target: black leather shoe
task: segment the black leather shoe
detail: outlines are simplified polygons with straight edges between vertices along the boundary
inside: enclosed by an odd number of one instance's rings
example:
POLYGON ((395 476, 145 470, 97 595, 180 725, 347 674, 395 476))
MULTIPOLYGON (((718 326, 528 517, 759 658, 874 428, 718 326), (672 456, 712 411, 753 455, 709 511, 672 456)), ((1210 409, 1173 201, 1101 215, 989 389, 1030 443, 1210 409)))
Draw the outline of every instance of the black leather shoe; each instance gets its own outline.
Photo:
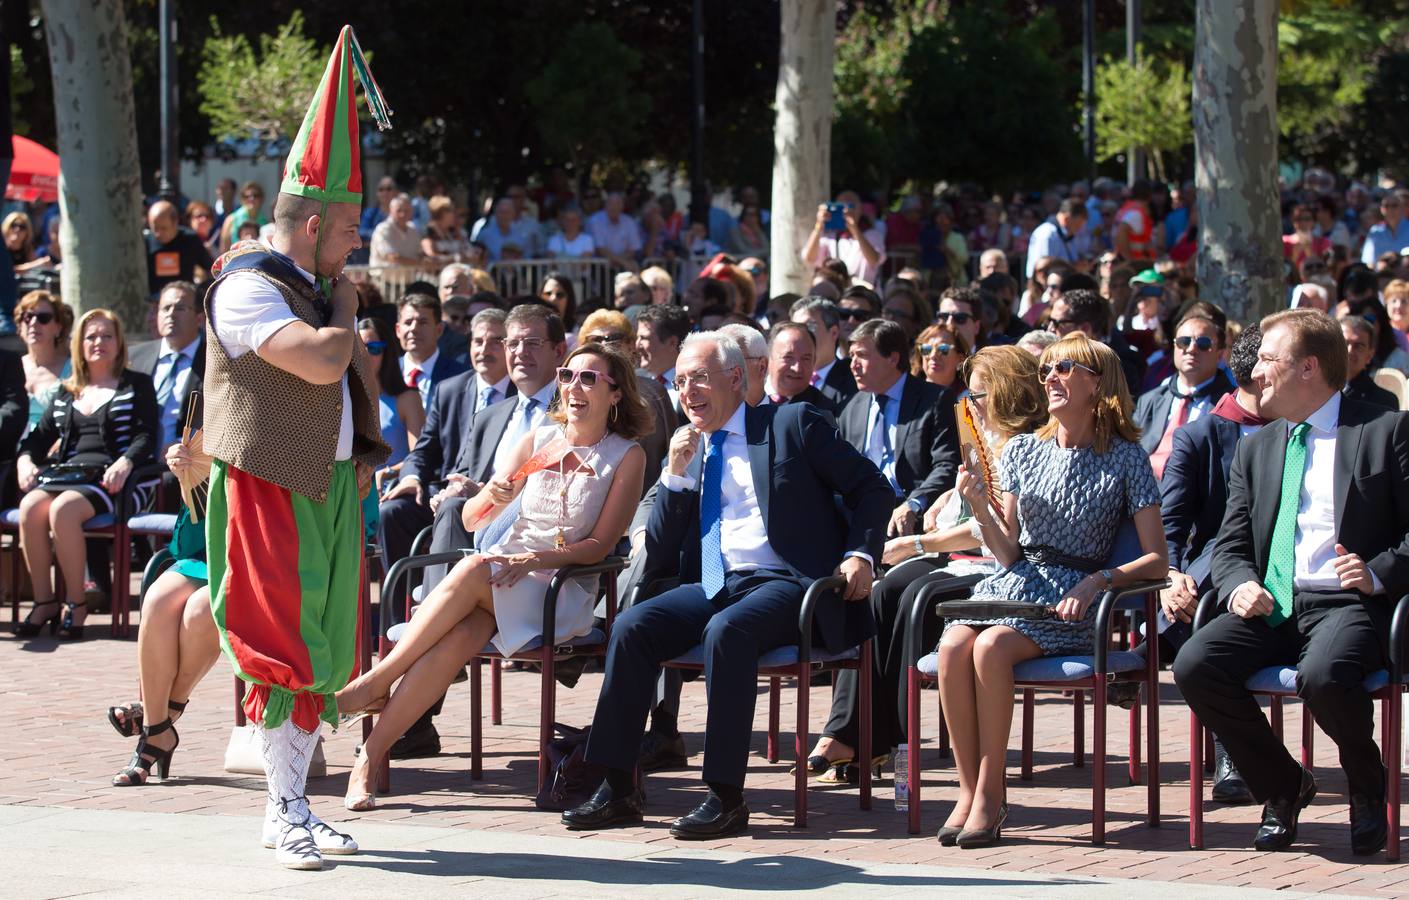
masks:
POLYGON ((562 814, 561 821, 569 830, 591 830, 602 829, 624 824, 641 823, 645 808, 645 794, 638 786, 627 798, 613 799, 611 788, 604 782, 587 802, 562 814))
POLYGON ((390 758, 398 760, 431 757, 441 753, 441 745, 438 733, 433 724, 423 728, 407 732, 394 742, 389 752, 390 758))
POLYGON ((1292 799, 1273 798, 1264 804, 1262 823, 1254 838, 1254 848, 1263 851, 1285 849, 1295 841, 1300 811, 1311 803, 1317 792, 1315 778, 1303 767, 1298 795, 1292 799))
POLYGON ((1388 827, 1385 802, 1383 798, 1370 797, 1363 794, 1350 794, 1351 843, 1354 855, 1366 856, 1375 854, 1386 846, 1388 827))
POLYGON ((678 733, 672 738, 648 731, 642 738, 638 760, 638 764, 643 772, 650 772, 683 767, 688 764, 688 752, 682 734, 678 733))
POLYGON ((673 822, 670 829, 671 835, 682 840, 706 840, 725 837, 740 833, 747 829, 749 814, 748 806, 742 802, 732 810, 725 810, 721 800, 712 793, 693 812, 673 822))
POLYGON ((1215 769, 1211 797, 1216 802, 1237 805, 1245 805, 1256 801, 1244 780, 1227 756, 1226 752, 1217 752, 1215 758, 1215 769))

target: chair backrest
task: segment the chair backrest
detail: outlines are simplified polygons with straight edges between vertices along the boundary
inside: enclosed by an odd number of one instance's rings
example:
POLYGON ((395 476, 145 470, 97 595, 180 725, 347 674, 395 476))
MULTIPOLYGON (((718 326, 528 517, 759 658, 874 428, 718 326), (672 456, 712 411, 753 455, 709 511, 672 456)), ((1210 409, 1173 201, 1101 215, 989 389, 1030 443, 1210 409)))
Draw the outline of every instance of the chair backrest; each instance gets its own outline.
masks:
POLYGON ((1108 567, 1120 566, 1132 561, 1144 554, 1133 519, 1126 519, 1119 528, 1113 542, 1110 555, 1106 563, 1108 567))
POLYGON ((1409 380, 1398 370, 1387 367, 1382 367, 1374 373, 1373 380, 1377 385, 1391 392, 1398 399, 1400 410, 1409 410, 1409 380))

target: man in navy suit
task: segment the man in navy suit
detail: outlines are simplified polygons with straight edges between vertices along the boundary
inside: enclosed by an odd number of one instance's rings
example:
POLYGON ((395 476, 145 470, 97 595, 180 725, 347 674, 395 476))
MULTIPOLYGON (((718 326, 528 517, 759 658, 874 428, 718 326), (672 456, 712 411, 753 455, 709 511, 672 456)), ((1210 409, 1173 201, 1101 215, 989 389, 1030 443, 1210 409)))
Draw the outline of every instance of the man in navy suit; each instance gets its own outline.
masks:
POLYGON ((841 409, 859 390, 851 370, 845 361, 838 358, 837 353, 841 327, 840 309, 831 300, 816 296, 807 296, 795 302, 790 310, 790 320, 808 326, 816 342, 815 369, 810 383, 841 409))
POLYGON ((416 388, 421 396, 423 408, 429 410, 434 401, 437 387, 449 378, 467 371, 469 366, 465 358, 442 351, 439 345, 442 329, 440 301, 430 294, 409 293, 398 302, 396 334, 404 352, 400 361, 402 376, 407 386, 416 388))
MULTIPOLYGON (((1255 323, 1247 328, 1229 350, 1229 367, 1238 388, 1220 399, 1209 414, 1177 430, 1160 485, 1162 518, 1168 544, 1171 587, 1161 593, 1163 658, 1172 660, 1191 634, 1191 622, 1200 595, 1211 588, 1211 550, 1227 506, 1229 473, 1238 441, 1262 428, 1260 397, 1252 376, 1261 343, 1261 330, 1255 323)), ((1214 737, 1215 769, 1212 796, 1215 801, 1238 804, 1253 802, 1246 783, 1228 758, 1221 741, 1214 737)))
POLYGON ((819 609, 815 623, 820 643, 833 652, 854 645, 875 631, 867 605, 857 602, 868 596, 894 494, 876 468, 843 440, 821 412, 806 404, 746 406, 743 354, 734 340, 708 332, 689 336, 677 362, 677 380, 689 424, 676 432, 645 538, 649 564, 677 562, 683 585, 631 608, 617 618, 608 648, 606 673, 586 753, 589 762, 606 767, 607 778, 590 801, 562 815, 570 829, 596 829, 641 820, 646 801, 633 772, 660 665, 703 643, 708 704, 703 773, 710 794, 696 810, 672 824, 672 834, 682 839, 705 839, 737 833, 747 827, 748 811, 742 795, 757 688, 757 659, 765 651, 798 642, 797 621, 805 590, 816 579, 837 573, 845 577, 844 601, 834 597, 819 609), (699 479, 688 476, 695 456, 702 456, 699 479), (851 517, 846 523, 837 504, 838 494, 851 517))

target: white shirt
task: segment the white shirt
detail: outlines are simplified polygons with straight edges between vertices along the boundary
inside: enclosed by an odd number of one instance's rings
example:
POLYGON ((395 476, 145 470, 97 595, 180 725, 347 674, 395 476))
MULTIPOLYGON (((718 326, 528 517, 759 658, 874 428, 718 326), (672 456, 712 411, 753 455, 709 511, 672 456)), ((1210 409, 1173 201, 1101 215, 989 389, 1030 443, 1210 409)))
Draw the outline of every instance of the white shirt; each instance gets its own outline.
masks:
POLYGON ((160 387, 170 376, 177 359, 166 360, 167 355, 174 354, 185 359, 180 368, 175 374, 170 395, 160 412, 161 445, 159 449, 163 451, 180 438, 180 430, 183 425, 179 420, 181 412, 181 400, 192 376, 196 349, 201 341, 199 336, 183 348, 172 348, 167 338, 161 340, 157 365, 152 374, 154 386, 160 387))
POLYGON ((1036 227, 1030 236, 1025 275, 1030 280, 1036 269, 1037 261, 1043 257, 1051 257, 1073 263, 1078 260, 1079 255, 1076 236, 1063 231, 1054 220, 1049 220, 1036 227))
POLYGON ((841 234, 829 233, 819 238, 818 251, 814 260, 808 261, 813 265, 819 265, 824 258, 833 257, 844 262, 853 280, 863 281, 869 284, 877 284, 881 268, 887 259, 884 230, 873 226, 870 230, 863 232, 863 236, 879 256, 874 264, 867 261, 856 238, 851 235, 849 231, 841 234))
MULTIPOLYGON (((275 286, 254 272, 238 271, 228 275, 222 288, 212 295, 217 304, 215 318, 215 332, 225 351, 232 360, 261 347, 276 333, 291 323, 299 321, 275 286)), ((353 417, 348 378, 345 372, 341 380, 342 412, 335 457, 338 461, 351 459, 353 446, 353 417)), ((315 280, 311 273, 295 265, 298 273, 312 284, 315 280)))
MULTIPOLYGON (((1343 589, 1333 564, 1336 555, 1335 462, 1341 395, 1338 391, 1305 421, 1311 426, 1306 435, 1307 445, 1305 471, 1298 508, 1294 555, 1295 561, 1293 587, 1300 590, 1339 591, 1343 589)), ((1380 579, 1371 572, 1376 595, 1385 592, 1380 579)), ((1295 423, 1286 422, 1285 432, 1289 438, 1295 423)))
MULTIPOLYGON (((1190 397, 1188 402, 1186 424, 1190 424, 1205 415, 1211 413, 1216 401, 1211 395, 1206 394, 1197 398, 1190 397)), ((1221 369, 1208 379, 1188 390, 1184 390, 1181 378, 1178 374, 1170 375, 1171 383, 1175 391, 1187 395, 1200 391, 1209 385, 1221 375, 1221 369)), ((1167 428, 1170 420, 1174 413, 1174 409, 1180 398, 1174 395, 1167 413, 1162 431, 1167 428)))
MULTIPOLYGON (((768 542, 766 525, 757 498, 745 435, 745 412, 748 406, 742 402, 720 430, 728 433, 721 448, 724 455, 721 485, 722 498, 721 519, 721 548, 724 558, 726 572, 746 571, 763 568, 787 570, 788 566, 776 553, 768 542)), ((667 470, 661 472, 660 483, 663 489, 678 492, 694 490, 697 480, 690 476, 677 476, 667 470)), ((709 435, 701 437, 701 474, 709 446, 709 435)), ((868 554, 850 551, 843 557, 860 556, 874 567, 874 562, 868 554)))
POLYGON ((545 422, 548 408, 556 394, 557 386, 556 379, 551 379, 534 395, 517 394, 515 411, 511 416, 495 452, 493 470, 495 475, 511 475, 505 469, 507 462, 519 440, 545 422), (538 401, 535 409, 526 416, 525 412, 530 399, 538 401))
POLYGON ((400 360, 403 382, 407 382, 407 377, 412 368, 420 368, 420 373, 416 386, 421 398, 422 408, 429 408, 430 396, 432 385, 431 375, 439 356, 440 350, 438 345, 429 358, 418 364, 412 362, 409 355, 403 355, 400 360))
POLYGON ((581 231, 575 238, 569 240, 560 232, 550 238, 547 245, 547 254, 552 257, 572 257, 576 258, 592 256, 597 248, 592 236, 585 231, 581 231))

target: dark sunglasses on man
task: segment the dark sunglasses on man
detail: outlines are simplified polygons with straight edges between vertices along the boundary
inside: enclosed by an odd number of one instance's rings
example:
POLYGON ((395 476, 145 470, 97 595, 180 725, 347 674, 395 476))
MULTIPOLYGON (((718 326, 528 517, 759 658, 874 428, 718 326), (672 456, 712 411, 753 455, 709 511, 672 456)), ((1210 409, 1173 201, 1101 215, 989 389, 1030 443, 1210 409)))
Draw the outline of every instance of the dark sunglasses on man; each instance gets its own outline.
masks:
POLYGON ((1186 351, 1192 346, 1203 352, 1207 352, 1213 349, 1214 343, 1212 338, 1206 335, 1201 335, 1197 337, 1193 337, 1186 335, 1178 337, 1174 340, 1174 344, 1178 349, 1186 351))
POLYGON ((860 323, 868 321, 874 317, 870 312, 860 309, 843 307, 838 310, 840 317, 860 323))
POLYGON ((972 314, 961 312, 938 312, 935 317, 935 323, 950 323, 961 326, 966 324, 973 319, 972 314))

